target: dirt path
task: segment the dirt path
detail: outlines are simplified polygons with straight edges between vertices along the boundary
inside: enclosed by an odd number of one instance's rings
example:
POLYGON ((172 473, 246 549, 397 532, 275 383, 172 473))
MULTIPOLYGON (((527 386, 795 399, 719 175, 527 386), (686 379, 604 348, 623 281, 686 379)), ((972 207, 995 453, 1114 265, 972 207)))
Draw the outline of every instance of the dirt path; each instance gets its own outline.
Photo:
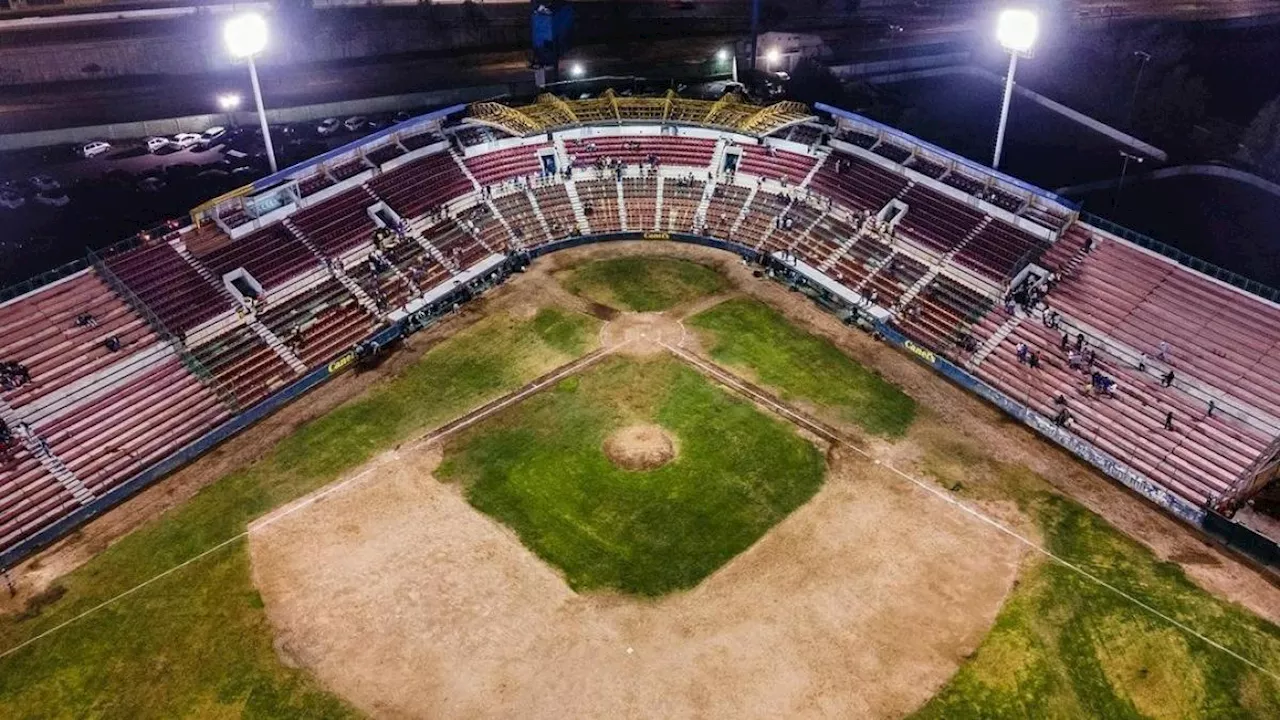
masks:
POLYGON ((283 654, 315 673, 325 685, 376 717, 898 717, 930 698, 982 639, 1016 576, 1021 550, 1002 535, 950 513, 921 510, 919 498, 882 470, 837 452, 828 481, 818 495, 694 590, 654 601, 573 593, 553 569, 527 551, 510 530, 471 508, 457 490, 430 477, 439 453, 433 447, 382 459, 369 479, 253 534, 250 544, 256 581, 262 592, 283 654))

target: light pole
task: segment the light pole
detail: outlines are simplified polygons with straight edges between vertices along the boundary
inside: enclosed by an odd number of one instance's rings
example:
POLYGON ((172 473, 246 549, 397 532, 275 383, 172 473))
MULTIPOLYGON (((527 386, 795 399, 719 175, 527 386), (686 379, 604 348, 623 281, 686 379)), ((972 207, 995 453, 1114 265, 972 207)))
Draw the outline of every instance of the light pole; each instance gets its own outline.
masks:
POLYGON ((1112 212, 1118 208, 1118 204, 1127 172, 1127 166, 1131 160, 1135 161, 1140 164, 1144 162, 1144 158, 1140 156, 1131 154, 1121 149, 1119 152, 1123 159, 1122 166, 1122 171, 1120 175, 1113 201, 1112 212))
POLYGON ((1146 65, 1152 58, 1150 54, 1144 51, 1138 50, 1133 52, 1134 56, 1141 58, 1141 62, 1136 76, 1129 106, 1127 122, 1127 127, 1132 129, 1137 96, 1140 86, 1142 75, 1146 65))
POLYGON ((247 59, 265 147, 272 173, 278 172, 278 168, 270 134, 254 57, 264 49, 267 41, 267 26, 264 19, 258 14, 248 13, 229 19, 224 26, 224 40, 230 53, 235 57, 247 59))
POLYGON ((997 133, 992 168, 999 168, 1018 58, 1023 55, 1029 58, 1038 35, 1038 18, 1033 12, 1023 9, 1005 9, 999 16, 997 26, 997 38, 1004 49, 1010 53, 1010 62, 1004 92, 1001 111, 997 133))
POLYGON ((225 93, 218 95, 217 100, 219 108, 227 115, 227 123, 235 127, 237 124, 233 113, 239 106, 241 102, 241 96, 236 93, 225 93))

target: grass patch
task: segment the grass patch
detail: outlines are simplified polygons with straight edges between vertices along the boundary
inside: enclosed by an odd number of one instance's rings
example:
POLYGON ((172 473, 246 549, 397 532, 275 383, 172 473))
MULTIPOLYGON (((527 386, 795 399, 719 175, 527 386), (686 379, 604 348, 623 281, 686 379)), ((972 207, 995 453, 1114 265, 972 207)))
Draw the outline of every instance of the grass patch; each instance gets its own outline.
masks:
POLYGON ((875 373, 851 359, 830 342, 799 329, 775 310, 757 301, 746 299, 731 299, 694 316, 687 323, 703 332, 712 356, 720 363, 750 372, 762 383, 778 389, 787 400, 801 399, 825 407, 873 434, 892 437, 902 435, 915 419, 916 404, 913 399, 875 373))
MULTIPOLYGON (((245 544, 237 542, 0 661, 0 717, 87 717, 156 718, 222 716, 328 718, 352 716, 352 709, 317 686, 306 674, 278 663, 261 598, 252 583, 245 544)), ((255 463, 218 481, 157 521, 129 535, 78 570, 59 580, 60 596, 42 599, 34 613, 0 618, 0 650, 15 645, 243 531, 249 520, 327 483, 370 459, 373 455, 519 385, 572 358, 565 348, 586 348, 598 328, 594 319, 545 309, 529 322, 502 315, 491 317, 431 349, 419 362, 360 398, 300 427, 255 463)))
MULTIPOLYGON (((1032 559, 977 652, 916 716, 917 720, 983 718, 1272 718, 1280 704, 1280 683, 1174 627, 1105 588, 1056 563, 1032 559)), ((1025 468, 996 462, 961 444, 944 442, 931 449, 923 468, 944 483, 962 483, 962 495, 989 500, 1013 500, 1030 517, 1048 550, 1274 672, 1280 672, 1280 629, 1236 605, 1217 599, 1191 582, 1178 565, 1161 561, 1081 505, 1050 492, 1042 480, 1025 468)))
POLYGON ((612 589, 651 597, 692 586, 761 537, 768 529, 810 498, 822 483, 825 467, 822 453, 787 424, 724 392, 683 364, 663 356, 647 361, 613 358, 466 431, 449 442, 438 477, 465 484, 468 500, 478 509, 508 524, 537 555, 562 569, 574 590, 612 589), (680 454, 667 465, 646 471, 626 471, 611 464, 601 446, 612 430, 638 423, 659 424, 678 439, 680 454))
POLYGON ((616 258, 586 263, 571 270, 564 284, 573 293, 615 309, 640 312, 657 312, 723 291, 728 285, 727 281, 717 270, 689 261, 675 258, 634 256, 616 258))

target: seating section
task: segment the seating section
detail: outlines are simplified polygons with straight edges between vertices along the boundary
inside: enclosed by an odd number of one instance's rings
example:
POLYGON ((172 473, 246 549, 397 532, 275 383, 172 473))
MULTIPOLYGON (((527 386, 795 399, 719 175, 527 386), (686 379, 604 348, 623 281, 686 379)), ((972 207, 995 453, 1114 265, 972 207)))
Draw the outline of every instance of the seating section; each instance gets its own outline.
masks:
POLYGON ((362 243, 369 241, 375 225, 368 213, 368 207, 378 202, 362 187, 356 187, 327 200, 322 204, 305 209, 290 216, 289 221, 305 234, 306 238, 325 256, 336 257, 362 243))
POLYGON ((988 315, 995 303, 992 298, 945 275, 939 274, 915 296, 909 306, 899 313, 896 323, 903 332, 917 342, 957 362, 968 359, 978 341, 972 329, 988 315))
POLYGON ((319 265, 319 259, 281 223, 274 223, 206 254, 199 259, 219 278, 239 268, 244 268, 268 291, 319 265))
MULTIPOLYGON (((578 228, 572 205, 563 184, 559 183, 548 183, 535 188, 533 192, 536 201, 549 226, 553 238, 555 239, 578 234, 578 228)), ((529 243, 528 247, 536 247, 535 243, 529 243)))
POLYGON ((0 360, 25 364, 32 380, 0 394, 11 407, 18 409, 56 393, 64 393, 70 388, 154 345, 159 339, 146 322, 103 282, 95 271, 87 270, 33 294, 0 305, 0 360), (92 325, 77 325, 77 318, 85 314, 93 315, 92 325), (106 345, 111 338, 118 340, 119 348, 113 351, 106 345))
POLYGON ((367 185, 403 218, 412 219, 436 210, 450 200, 473 189, 473 185, 463 173, 451 155, 446 152, 434 154, 411 162, 375 177, 367 185))
POLYGON ((705 189, 705 183, 668 177, 664 179, 663 189, 662 216, 659 220, 659 227, 670 232, 690 232, 694 230, 694 222, 696 211, 705 189))
POLYGON ((834 152, 827 160, 811 182, 814 190, 833 199, 850 210, 877 213, 892 199, 901 193, 908 183, 906 178, 879 167, 865 160, 844 153, 834 152))
POLYGON ((546 145, 534 146, 526 145, 483 154, 467 158, 465 162, 469 170, 481 185, 491 185, 514 178, 540 174, 543 166, 537 152, 550 148, 546 145))
POLYGON ((181 335, 194 327, 232 309, 230 297, 208 282, 166 241, 161 240, 106 259, 108 267, 122 282, 150 308, 170 332, 181 335))
MULTIPOLYGON (((750 194, 750 190, 740 186, 722 183, 716 186, 707 209, 706 222, 709 231, 714 236, 727 239, 734 224, 741 213, 744 205, 750 194)), ((630 194, 628 194, 628 205, 629 213, 631 207, 630 194)))
POLYGON ((366 157, 370 163, 379 166, 394 158, 405 154, 405 149, 397 143, 392 142, 388 142, 367 153, 366 157))
POLYGON ((506 220, 521 245, 536 244, 542 244, 548 240, 546 232, 535 213, 523 188, 495 199, 494 204, 499 212, 506 220))
POLYGON ((333 185, 334 181, 329 175, 321 170, 297 182, 300 195, 305 198, 325 188, 333 185))
POLYGON ((295 374, 291 367, 249 327, 240 326, 190 350, 192 354, 234 398, 241 409, 249 408, 294 378, 295 374))
POLYGON ((79 505, 70 492, 25 448, 18 447, 6 459, 0 460, 0 548, 8 548, 26 539, 60 519, 79 505))
POLYGON ((624 178, 623 183, 624 200, 626 205, 629 227, 633 230, 650 230, 656 228, 656 194, 657 182, 654 177, 648 176, 641 178, 624 178))
POLYGON ((322 277, 302 292, 283 301, 270 303, 259 315, 259 320, 291 349, 305 365, 313 367, 330 360, 370 333, 375 328, 375 322, 368 313, 337 279, 322 277))
POLYGON ((786 197, 759 189, 748 207, 747 212, 737 230, 738 238, 732 238, 750 246, 758 248, 762 246, 771 230, 790 202, 786 197))
POLYGON ((938 192, 920 185, 914 185, 906 192, 902 200, 909 207, 898 226, 899 232, 939 255, 949 253, 985 221, 981 212, 953 201, 938 192))
POLYGON ((566 149, 573 160, 575 167, 587 167, 605 160, 614 160, 629 165, 641 165, 656 157, 659 165, 709 168, 716 146, 716 141, 700 138, 657 136, 640 136, 630 137, 602 136, 577 140, 566 140, 566 149))
POLYGON ((595 233, 621 232, 622 228, 617 205, 617 182, 613 180, 586 180, 575 183, 591 230, 595 233))
POLYGON ((68 412, 34 426, 34 430, 43 437, 65 466, 81 480, 90 492, 99 495, 199 436, 230 416, 229 409, 198 378, 187 371, 178 358, 171 357, 145 371, 134 374, 127 382, 68 412))
POLYGON ((999 282, 1012 279, 1012 275, 1028 263, 1035 260, 1048 247, 1046 243, 1002 221, 993 219, 983 226, 955 256, 956 262, 979 272, 999 282))
POLYGON ((773 147, 743 146, 738 168, 740 172, 781 181, 785 184, 796 185, 803 181, 817 161, 811 156, 773 149, 773 147))

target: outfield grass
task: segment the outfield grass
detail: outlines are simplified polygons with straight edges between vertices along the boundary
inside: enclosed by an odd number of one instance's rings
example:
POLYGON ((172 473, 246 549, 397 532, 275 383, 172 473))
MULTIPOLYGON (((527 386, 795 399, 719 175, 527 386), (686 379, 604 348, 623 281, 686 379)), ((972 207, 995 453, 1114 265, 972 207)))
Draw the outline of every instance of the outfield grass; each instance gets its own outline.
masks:
POLYGON ((611 359, 472 428, 449 443, 438 477, 464 483, 472 505, 512 527, 536 554, 562 569, 574 590, 612 589, 650 597, 692 586, 746 548, 818 490, 826 470, 822 453, 789 425, 724 392, 685 365, 665 356, 647 361, 611 359), (612 430, 638 423, 658 423, 679 439, 679 456, 665 466, 645 471, 627 471, 614 466, 601 447, 612 430))
MULTIPOLYGON (((245 543, 236 542, 106 608, 0 661, 0 718, 115 717, 131 719, 189 717, 336 718, 354 714, 342 701, 324 692, 305 673, 282 666, 276 658, 261 599, 252 582, 245 543)), ((385 449, 522 384, 585 351, 596 335, 597 322, 584 316, 545 309, 528 321, 498 314, 434 347, 415 365, 356 400, 300 427, 255 463, 218 481, 157 521, 137 531, 58 582, 44 602, 20 616, 0 617, 0 650, 7 649, 243 531, 251 519, 326 484, 385 449)))
POLYGON ((569 272, 564 284, 568 290, 593 301, 620 310, 642 312, 663 311, 701 297, 716 294, 729 286, 727 280, 717 270, 689 261, 673 257, 622 257, 585 263, 569 272))
MULTIPOLYGON (((980 648, 943 690, 915 715, 918 720, 1012 718, 1274 718, 1280 716, 1280 683, 1056 562, 1033 556, 980 648)), ((1276 673, 1280 673, 1280 628, 1197 587, 1175 563, 1163 562, 1077 503, 1048 491, 1044 483, 1024 468, 995 463, 962 448, 956 456, 930 458, 930 473, 967 496, 1014 500, 1038 528, 1049 551, 1276 673), (986 485, 972 484, 981 475, 986 485)))
POLYGON ((695 316, 686 323, 702 331, 712 357, 722 364, 746 371, 762 383, 780 390, 785 399, 801 399, 828 409, 874 434, 893 437, 903 435, 915 417, 916 405, 913 399, 872 371, 855 362, 829 341, 806 332, 791 323, 777 311, 757 301, 746 299, 730 299, 695 316))

